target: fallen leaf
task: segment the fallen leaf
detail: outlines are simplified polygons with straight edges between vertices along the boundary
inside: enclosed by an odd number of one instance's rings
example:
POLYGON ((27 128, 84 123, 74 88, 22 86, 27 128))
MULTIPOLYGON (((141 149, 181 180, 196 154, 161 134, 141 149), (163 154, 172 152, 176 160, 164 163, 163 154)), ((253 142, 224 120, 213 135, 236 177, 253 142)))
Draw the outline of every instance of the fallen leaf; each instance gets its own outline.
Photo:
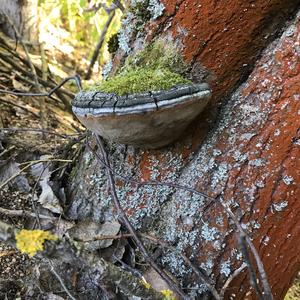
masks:
POLYGON ((111 236, 113 237, 117 235, 120 229, 121 225, 117 222, 107 222, 102 224, 91 221, 82 221, 76 225, 72 228, 68 230, 70 237, 80 242, 85 249, 89 251, 94 251, 98 249, 103 249, 108 247, 112 245, 114 239, 100 239, 104 236, 111 236))
MULTIPOLYGON (((7 160, 5 161, 1 161, 0 164, 0 185, 10 178, 16 174, 20 172, 19 164, 11 160, 7 160)), ((30 187, 28 181, 24 175, 20 174, 19 175, 10 181, 9 184, 10 185, 16 186, 16 189, 23 192, 28 192, 30 191, 30 187)))
MULTIPOLYGON (((54 193, 50 184, 51 184, 50 178, 51 174, 49 167, 49 163, 45 162, 41 162, 36 164, 31 167, 31 172, 34 177, 38 180, 39 180, 39 184, 42 189, 42 192, 39 197, 38 202, 45 208, 49 210, 54 213, 62 214, 63 210, 60 204, 59 200, 54 193)), ((47 156, 41 156, 41 159, 46 159, 49 157, 47 156)))

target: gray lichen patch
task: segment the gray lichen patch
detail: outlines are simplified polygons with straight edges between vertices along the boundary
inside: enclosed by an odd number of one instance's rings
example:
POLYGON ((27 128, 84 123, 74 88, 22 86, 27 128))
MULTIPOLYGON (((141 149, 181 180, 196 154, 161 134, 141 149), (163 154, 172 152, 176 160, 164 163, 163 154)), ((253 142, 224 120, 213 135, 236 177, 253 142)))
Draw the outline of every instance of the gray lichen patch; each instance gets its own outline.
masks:
POLYGON ((144 24, 151 20, 155 20, 161 16, 162 16, 165 8, 163 4, 158 0, 135 0, 130 2, 129 10, 124 17, 122 21, 122 25, 118 33, 118 47, 123 50, 127 54, 131 52, 131 48, 130 43, 133 38, 139 31, 143 30, 144 24))
MULTIPOLYGON (((263 220, 255 218, 256 212, 253 208, 259 192, 266 184, 268 177, 279 171, 270 169, 270 173, 264 173, 268 168, 270 156, 261 157, 261 149, 272 144, 274 137, 263 136, 257 137, 257 133, 264 128, 266 122, 271 115, 274 102, 283 86, 270 86, 270 82, 263 82, 261 84, 270 87, 257 95, 253 92, 246 95, 243 91, 248 88, 247 83, 239 88, 221 112, 221 119, 204 142, 190 164, 180 176, 178 183, 182 185, 197 187, 201 190, 201 186, 210 187, 203 192, 210 195, 223 196, 227 189, 233 188, 238 191, 238 195, 226 196, 227 204, 241 208, 241 213, 252 217, 242 225, 251 234, 255 234, 262 226, 263 220), (235 183, 228 181, 231 172, 238 172, 243 170, 242 178, 238 177, 235 183), (256 176, 257 184, 249 185, 254 180, 252 170, 261 169, 256 176), (226 145, 222 144, 222 140, 226 140, 226 145)), ((173 195, 160 214, 161 218, 157 225, 161 225, 157 234, 176 245, 179 250, 188 250, 192 258, 197 257, 197 261, 202 261, 202 265, 209 275, 211 267, 208 263, 208 257, 214 262, 215 255, 226 246, 226 238, 236 230, 234 226, 227 227, 226 223, 230 221, 225 213, 221 215, 215 213, 221 209, 217 202, 205 215, 201 213, 208 200, 203 197, 191 196, 190 192, 178 189, 173 195), (184 226, 184 220, 188 219, 191 226, 184 226), (206 255, 201 255, 203 249, 206 255)), ((163 260, 164 264, 173 273, 182 278, 190 276, 190 269, 182 264, 173 254, 167 254, 163 260)), ((241 255, 231 251, 230 256, 223 260, 219 267, 219 272, 226 278, 232 273, 234 265, 241 259, 241 255)), ((288 202, 284 200, 272 204, 271 198, 269 208, 276 214, 282 213, 288 206, 288 202)), ((269 76, 273 76, 272 69, 276 69, 277 63, 272 54, 274 48, 269 48, 270 58, 266 67, 269 71, 269 76)), ((293 184, 293 179, 285 175, 281 178, 285 185, 293 184)), ((256 81, 255 75, 251 75, 250 80, 256 81)), ((265 68, 262 62, 256 68, 265 68)))
MULTIPOLYGON (((80 160, 84 163, 78 167, 77 175, 77 180, 74 180, 74 186, 70 188, 76 189, 77 195, 71 205, 68 213, 69 217, 76 219, 84 219, 88 218, 99 222, 104 222, 116 220, 118 216, 115 213, 112 200, 110 193, 104 168, 100 166, 96 159, 90 160, 90 152, 86 151, 83 155, 86 159, 80 160), (89 185, 89 190, 86 189, 89 185)), ((127 213, 131 222, 136 229, 140 228, 143 224, 143 219, 153 219, 163 203, 168 200, 169 195, 173 193, 173 188, 162 186, 142 186, 137 189, 136 185, 132 183, 123 183, 116 177, 117 183, 116 187, 118 196, 122 206, 127 213)), ((128 178, 134 177, 138 180, 143 175, 136 171, 136 167, 139 163, 138 159, 133 165, 132 162, 132 157, 139 157, 143 155, 144 150, 137 150, 132 147, 122 146, 112 143, 108 143, 108 147, 112 164, 115 174, 120 174, 128 178)), ((149 166, 148 171, 152 180, 160 180, 168 182, 175 182, 184 162, 181 156, 174 158, 170 151, 166 150, 162 152, 161 159, 165 162, 158 161, 154 155, 149 155, 149 166), (173 171, 162 176, 159 169, 163 166, 173 171)))

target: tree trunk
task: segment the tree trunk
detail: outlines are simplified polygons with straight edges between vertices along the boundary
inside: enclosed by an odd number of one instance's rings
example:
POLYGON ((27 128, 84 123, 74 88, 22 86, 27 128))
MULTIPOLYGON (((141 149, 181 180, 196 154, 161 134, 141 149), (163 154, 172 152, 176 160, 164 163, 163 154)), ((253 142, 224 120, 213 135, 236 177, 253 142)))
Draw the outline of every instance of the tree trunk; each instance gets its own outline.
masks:
MULTIPOLYGON (((20 31, 21 27, 21 18, 22 20, 21 11, 22 9, 21 2, 17 0, 10 1, 0 0, 0 5, 1 11, 7 15, 14 23, 14 24, 19 31, 20 31)), ((7 20, 3 19, 3 21, 1 24, 1 28, 3 32, 12 38, 15 38, 15 33, 13 29, 7 21, 7 20)))
MULTIPOLYGON (((17 0, 8 1, 4 0, 0 0, 0 10, 8 16, 11 20, 16 28, 21 34, 24 40, 33 43, 38 43, 39 39, 38 34, 38 0, 25 0, 21 1, 17 0)), ((15 33, 13 29, 9 23, 4 21, 0 26, 2 30, 10 37, 16 39, 15 33)))
MULTIPOLYGON (((269 1, 223 1, 205 0, 200 2, 185 0, 179 1, 162 1, 165 7, 163 16, 149 22, 143 31, 131 36, 130 51, 141 45, 140 41, 150 41, 159 37, 167 39, 171 37, 178 44, 182 45, 181 52, 187 63, 192 64, 191 73, 197 81, 207 81, 213 89, 213 98, 205 111, 189 128, 176 144, 159 150, 142 150, 127 146, 108 143, 109 154, 115 173, 142 181, 156 180, 175 183, 191 187, 204 192, 217 200, 203 212, 208 202, 206 198, 187 191, 164 186, 142 186, 137 189, 136 185, 117 180, 118 193, 122 205, 135 228, 151 233, 171 243, 184 252, 199 266, 203 267, 213 280, 218 291, 242 262, 236 239, 236 230, 219 201, 230 204, 241 217, 241 222, 250 234, 264 264, 273 294, 275 299, 282 299, 298 271, 300 262, 300 202, 296 200, 300 196, 299 152, 300 70, 299 49, 300 23, 299 14, 293 19, 299 7, 300 1, 273 0, 269 1)), ((80 159, 72 182, 69 187, 70 194, 69 217, 76 219, 91 218, 98 221, 106 221, 116 218, 104 170, 100 167, 90 150, 86 148, 80 159)), ((183 261, 172 252, 163 253, 160 261, 167 270, 177 277, 184 288, 188 288, 200 298, 206 293, 205 285, 200 284, 183 261)), ((231 283, 226 295, 238 299, 255 299, 255 293, 250 287, 246 268, 231 283)), ((114 59, 114 67, 125 58, 125 52, 120 49, 114 59)))
POLYGON ((22 15, 22 35, 24 39, 25 40, 35 44, 39 44, 39 36, 38 27, 39 29, 38 22, 39 24, 38 15, 38 0, 25 0, 24 2, 23 0, 22 15))

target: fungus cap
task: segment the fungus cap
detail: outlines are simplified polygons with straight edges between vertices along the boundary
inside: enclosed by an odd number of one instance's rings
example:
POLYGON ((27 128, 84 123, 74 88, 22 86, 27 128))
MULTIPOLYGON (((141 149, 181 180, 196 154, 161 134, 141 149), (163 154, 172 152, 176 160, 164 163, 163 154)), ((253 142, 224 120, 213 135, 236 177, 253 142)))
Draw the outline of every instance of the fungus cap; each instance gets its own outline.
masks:
POLYGON ((207 104, 211 96, 211 92, 207 83, 200 84, 187 84, 176 86, 168 90, 155 91, 119 96, 115 94, 98 91, 82 91, 77 94, 72 102, 72 108, 74 113, 78 118, 87 128, 109 140, 124 144, 137 146, 142 148, 153 149, 162 147, 171 143, 177 139, 191 122, 204 108, 207 104))

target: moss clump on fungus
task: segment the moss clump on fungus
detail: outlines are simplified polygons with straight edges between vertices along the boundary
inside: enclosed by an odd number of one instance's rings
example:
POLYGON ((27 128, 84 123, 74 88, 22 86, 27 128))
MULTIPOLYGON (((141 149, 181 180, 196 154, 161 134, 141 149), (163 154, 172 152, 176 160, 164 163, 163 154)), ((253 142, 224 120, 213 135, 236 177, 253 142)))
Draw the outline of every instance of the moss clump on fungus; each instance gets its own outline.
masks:
POLYGON ((175 85, 191 83, 191 81, 186 78, 187 70, 187 65, 183 62, 182 58, 176 50, 174 45, 168 41, 167 46, 164 41, 160 40, 148 45, 142 50, 133 55, 128 57, 125 62, 123 67, 119 69, 116 75, 97 85, 90 88, 92 90, 97 90, 109 93, 115 93, 119 95, 169 89, 175 85))
POLYGON ((123 67, 120 71, 142 67, 146 67, 154 69, 168 69, 173 72, 180 74, 184 77, 188 74, 188 68, 187 64, 183 61, 182 57, 178 52, 174 44, 170 41, 165 41, 160 39, 150 44, 149 44, 142 50, 133 55, 132 55, 127 58, 123 67))
POLYGON ((97 89, 109 93, 115 93, 119 95, 123 95, 128 94, 137 93, 145 91, 164 90, 169 89, 177 84, 190 83, 190 81, 184 78, 179 74, 172 72, 167 69, 161 69, 139 68, 139 69, 127 71, 126 73, 115 76, 109 80, 105 81, 98 86, 97 89))

